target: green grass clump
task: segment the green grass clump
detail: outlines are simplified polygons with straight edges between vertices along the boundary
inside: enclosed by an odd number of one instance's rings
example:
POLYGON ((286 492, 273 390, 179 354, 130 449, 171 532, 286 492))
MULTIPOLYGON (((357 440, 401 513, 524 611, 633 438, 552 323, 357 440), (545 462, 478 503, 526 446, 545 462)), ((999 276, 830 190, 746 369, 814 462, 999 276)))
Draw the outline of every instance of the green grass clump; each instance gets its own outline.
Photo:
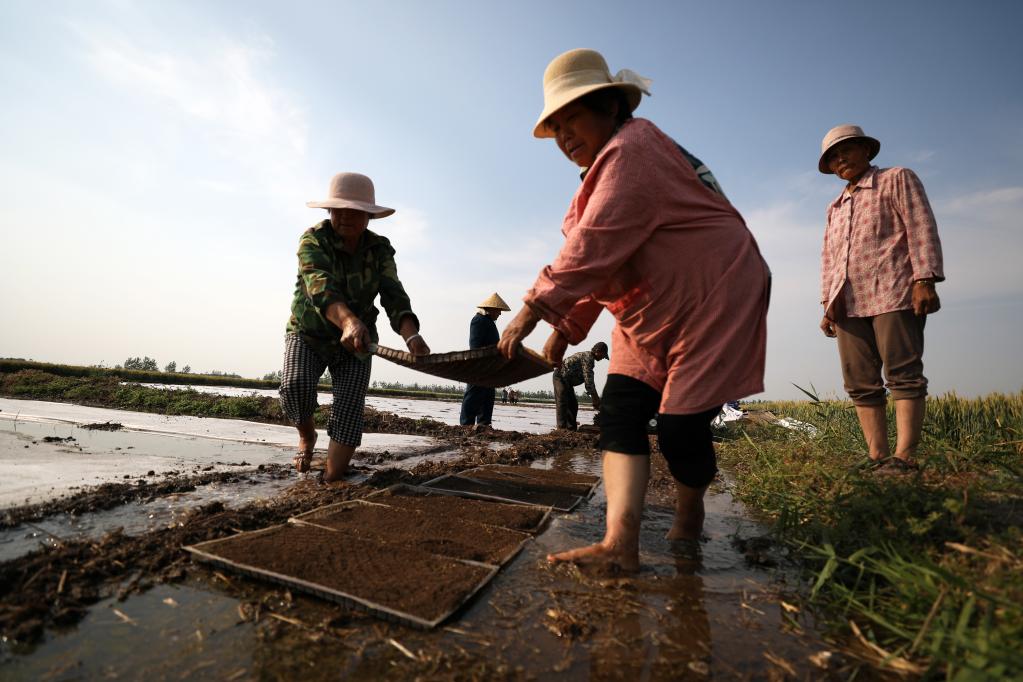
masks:
MULTIPOLYGON (((277 398, 259 396, 227 397, 188 389, 160 389, 138 384, 123 384, 116 376, 94 377, 57 376, 40 370, 29 369, 8 373, 0 372, 0 394, 17 398, 62 402, 170 415, 240 418, 275 423, 286 423, 277 398)), ((316 416, 318 424, 325 425, 325 416, 319 411, 316 416)))
MULTIPOLYGON (((871 664, 905 674, 957 680, 1023 678, 1023 446, 1023 393, 967 400, 954 395, 929 399, 917 473, 884 474, 869 465, 853 405, 839 400, 757 404, 757 408, 814 425, 816 433, 793 431, 773 424, 744 422, 730 428, 719 450, 721 460, 735 475, 737 497, 773 518, 775 534, 795 547, 811 578, 808 597, 832 632, 850 645, 850 650, 871 664)), ((890 436, 894 444, 894 415, 890 409, 890 436)))

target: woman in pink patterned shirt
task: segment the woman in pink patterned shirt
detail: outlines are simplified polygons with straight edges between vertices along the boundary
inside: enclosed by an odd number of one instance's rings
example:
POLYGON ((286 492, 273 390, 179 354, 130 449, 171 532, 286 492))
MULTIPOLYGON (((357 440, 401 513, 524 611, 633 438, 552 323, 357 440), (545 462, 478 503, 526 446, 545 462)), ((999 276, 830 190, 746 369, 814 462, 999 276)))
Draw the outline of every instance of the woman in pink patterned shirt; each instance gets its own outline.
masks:
POLYGON ((533 131, 535 137, 554 138, 561 152, 584 171, 582 183, 571 202, 561 230, 566 240, 554 262, 543 269, 524 299, 526 304, 505 330, 498 347, 510 358, 541 318, 555 327, 543 350, 550 361, 560 363, 568 344, 581 344, 600 313, 606 309, 615 317, 609 372, 601 402, 600 437, 607 504, 607 529, 601 543, 548 556, 551 561, 600 562, 631 571, 639 568, 639 530, 648 478, 650 447, 646 424, 657 415, 659 447, 676 482, 676 515, 668 538, 694 540, 701 534, 704 517, 703 494, 717 471, 709 424, 726 401, 763 391, 769 270, 741 216, 724 195, 709 169, 651 122, 631 117, 649 82, 626 70, 612 77, 602 56, 591 50, 572 50, 552 60, 544 75, 545 108, 533 131))
POLYGON ((858 126, 844 125, 833 128, 824 138, 818 167, 821 173, 837 175, 848 184, 828 207, 821 268, 823 317, 820 326, 826 337, 837 337, 845 387, 854 404, 868 447, 870 460, 901 469, 915 469, 912 459, 920 438, 928 383, 922 372, 923 334, 926 316, 939 310, 941 304, 933 285, 944 280, 941 249, 936 223, 922 184, 913 171, 901 167, 880 169, 870 163, 881 147, 879 141, 864 134, 858 126), (897 436, 895 457, 891 459, 887 433, 886 386, 895 401, 897 436), (882 367, 887 383, 882 383, 882 367))

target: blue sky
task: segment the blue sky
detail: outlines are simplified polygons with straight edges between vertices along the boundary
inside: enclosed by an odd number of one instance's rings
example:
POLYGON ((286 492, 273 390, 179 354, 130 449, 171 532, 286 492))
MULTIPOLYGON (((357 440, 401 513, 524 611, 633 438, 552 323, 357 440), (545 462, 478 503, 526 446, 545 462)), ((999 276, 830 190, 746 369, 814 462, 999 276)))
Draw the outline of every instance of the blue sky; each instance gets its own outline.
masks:
MULTIPOLYGON (((372 226, 393 239, 403 279, 434 351, 463 349, 475 303, 496 290, 517 308, 522 295, 560 246, 560 221, 578 182, 576 170, 552 145, 529 135, 542 104, 542 71, 552 57, 575 46, 599 49, 614 71, 629 67, 654 81, 639 111, 709 164, 754 233, 775 274, 765 398, 801 397, 792 382, 840 395, 841 381, 835 345, 818 332, 818 266, 825 204, 842 189, 838 181, 815 172, 820 138, 833 125, 854 121, 883 142, 878 164, 909 166, 920 174, 934 206, 945 251, 947 282, 938 288, 945 308, 928 321, 925 363, 933 391, 971 395, 1023 388, 1018 349, 1023 332, 1023 233, 1023 43, 1018 38, 1023 6, 1015 2, 667 2, 661 3, 279 2, 8 2, 0 4, 0 184, 4 189, 0 210, 0 355, 61 362, 114 364, 134 355, 256 376, 278 368, 295 273, 294 251, 301 231, 324 216, 304 203, 321 197, 333 172, 352 169, 374 177, 380 203, 398 208, 397 215, 372 226)), ((376 379, 432 380, 379 361, 373 366, 376 379)), ((605 312, 585 345, 609 337, 611 319, 605 312)), ((549 329, 542 325, 526 344, 540 348, 549 329)), ((382 344, 401 345, 394 333, 382 329, 382 344)))

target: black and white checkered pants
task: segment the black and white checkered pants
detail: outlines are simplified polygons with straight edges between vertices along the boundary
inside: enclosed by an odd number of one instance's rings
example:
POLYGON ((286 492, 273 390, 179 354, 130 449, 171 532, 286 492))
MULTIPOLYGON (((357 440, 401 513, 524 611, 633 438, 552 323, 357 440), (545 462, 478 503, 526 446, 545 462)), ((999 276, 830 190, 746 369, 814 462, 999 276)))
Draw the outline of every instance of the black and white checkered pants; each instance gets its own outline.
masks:
POLYGON ((327 433, 333 441, 355 447, 361 444, 364 422, 365 399, 370 377, 371 363, 369 357, 363 362, 341 347, 328 364, 298 334, 290 333, 286 335, 286 344, 280 391, 281 407, 290 422, 297 424, 313 416, 317 408, 317 384, 325 369, 329 367, 332 380, 333 401, 327 427, 327 433))

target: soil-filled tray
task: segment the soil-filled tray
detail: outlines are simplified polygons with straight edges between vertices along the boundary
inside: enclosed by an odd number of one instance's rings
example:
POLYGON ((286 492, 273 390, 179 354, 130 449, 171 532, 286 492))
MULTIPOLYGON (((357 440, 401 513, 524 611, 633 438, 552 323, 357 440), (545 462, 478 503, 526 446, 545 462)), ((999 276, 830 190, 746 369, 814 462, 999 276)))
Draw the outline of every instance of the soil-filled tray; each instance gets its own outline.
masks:
POLYGON ((433 628, 452 614, 486 584, 497 572, 497 568, 351 536, 324 528, 299 524, 285 524, 185 547, 197 558, 245 574, 284 585, 356 608, 370 611, 387 619, 423 628, 433 628))
POLYGON ((522 482, 513 483, 504 481, 475 479, 462 474, 447 474, 424 483, 423 487, 466 494, 474 497, 502 502, 514 502, 549 506, 556 510, 565 512, 570 511, 584 499, 584 495, 551 489, 539 485, 522 482))
POLYGON ((449 515, 479 523, 535 534, 542 528, 550 512, 550 507, 518 503, 507 503, 471 498, 459 493, 453 493, 402 484, 397 484, 372 495, 367 499, 389 506, 432 514, 449 515))
POLYGON ((460 472, 461 476, 477 480, 496 481, 514 484, 525 484, 542 488, 584 496, 590 496, 601 479, 597 476, 560 470, 506 465, 487 465, 460 472))
POLYGON ((500 527, 480 524, 452 514, 440 514, 393 507, 366 501, 355 500, 328 505, 294 517, 289 521, 323 527, 355 536, 458 559, 469 560, 499 566, 510 560, 531 536, 525 533, 500 527))

